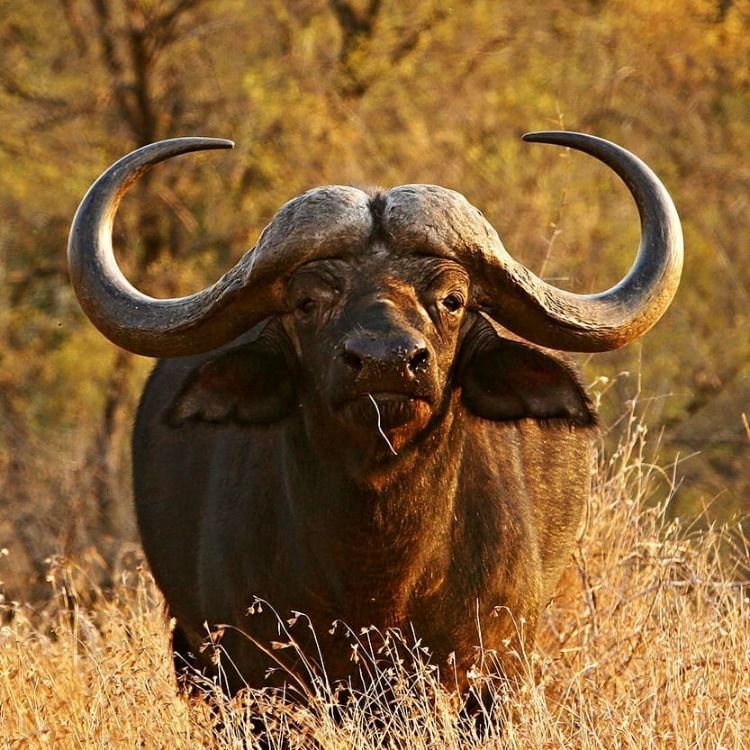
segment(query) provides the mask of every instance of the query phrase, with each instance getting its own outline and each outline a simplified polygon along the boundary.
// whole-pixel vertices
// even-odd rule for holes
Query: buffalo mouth
[[[432,410],[430,401],[422,395],[418,395],[394,392],[369,392],[360,394],[348,400],[342,405],[341,412],[346,421],[352,422],[366,428],[375,427],[386,432],[410,425],[423,424],[429,420]]]

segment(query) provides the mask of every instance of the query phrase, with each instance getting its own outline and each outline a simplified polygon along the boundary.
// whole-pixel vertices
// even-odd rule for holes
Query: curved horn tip
[[[562,131],[535,131],[526,133],[522,135],[522,140],[526,142],[541,143],[546,143],[556,145],[571,145],[575,141],[585,141],[596,142],[605,140],[596,136],[574,131]]]
[[[615,143],[600,137],[576,131],[537,131],[524,134],[521,139],[526,142],[550,144],[566,147],[589,154],[605,162],[617,170],[607,157],[614,153],[620,156],[633,156],[630,152]]]
[[[236,146],[234,142],[227,139],[198,136],[186,136],[157,141],[143,146],[131,152],[122,158],[121,162],[129,161],[134,158],[145,158],[151,163],[165,160],[169,158],[183,154],[204,150],[230,149]]]
[[[533,131],[522,134],[521,139],[527,142],[535,142],[538,136],[543,133],[548,131]]]
[[[540,136],[544,136],[549,134],[560,133],[566,133],[571,131],[530,131],[525,133],[521,136],[522,140],[527,141],[532,141],[536,140]]]
[[[194,150],[225,149],[230,149],[235,147],[235,142],[229,139],[199,136],[189,136],[185,137],[180,137],[158,142],[152,145],[175,143],[176,144],[181,143],[185,145],[192,145]]]
[[[233,140],[220,138],[205,138],[204,141],[210,143],[210,147],[215,148],[226,149],[230,149],[234,148],[236,144]]]

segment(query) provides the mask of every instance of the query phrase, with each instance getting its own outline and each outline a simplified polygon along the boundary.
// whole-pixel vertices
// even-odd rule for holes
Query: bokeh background
[[[744,0],[240,0],[0,0],[0,549],[0,579],[10,595],[29,597],[43,584],[50,554],[75,557],[94,549],[105,579],[107,564],[138,547],[130,508],[128,442],[137,396],[152,363],[114,348],[85,321],[66,279],[65,249],[69,222],[86,188],[110,162],[137,146],[176,135],[210,135],[234,139],[236,150],[183,157],[148,174],[126,198],[116,226],[116,243],[125,272],[140,288],[156,296],[184,295],[210,282],[237,260],[283,203],[306,188],[328,183],[389,186],[411,182],[434,182],[460,191],[494,223],[511,254],[552,283],[579,292],[601,291],[617,281],[631,264],[638,241],[637,213],[622,183],[588,157],[547,146],[522,144],[521,132],[538,129],[576,129],[612,139],[643,157],[667,184],[684,222],[686,263],[681,290],[666,317],[642,341],[621,352],[583,358],[586,376],[601,399],[604,436],[614,435],[625,404],[636,398],[666,466],[681,483],[669,512],[705,523],[736,519],[750,508],[750,255],[747,218],[750,207],[750,2]]]

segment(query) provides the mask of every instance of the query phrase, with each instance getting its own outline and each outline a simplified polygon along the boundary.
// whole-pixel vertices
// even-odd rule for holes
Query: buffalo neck
[[[428,435],[392,463],[392,470],[385,481],[363,481],[346,470],[347,463],[329,443],[324,450],[303,430],[291,425],[286,435],[285,466],[287,517],[284,527],[292,533],[299,579],[312,588],[324,583],[332,595],[332,608],[345,603],[354,618],[359,612],[358,600],[367,591],[372,602],[380,597],[389,604],[395,618],[417,589],[434,587],[443,577],[450,564],[445,541],[451,535],[457,512],[456,501],[460,480],[462,436],[466,426],[460,408],[451,408],[432,427]]]

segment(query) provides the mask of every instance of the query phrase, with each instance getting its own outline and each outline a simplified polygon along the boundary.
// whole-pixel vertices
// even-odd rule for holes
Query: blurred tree
[[[7,326],[5,351],[34,352],[34,368],[45,370],[45,357],[80,355],[80,319],[63,335],[46,315],[41,316],[33,345],[26,337],[16,340],[18,322],[51,311],[33,297],[52,292],[63,297],[69,315],[72,302],[66,292],[63,247],[66,220],[60,214],[70,213],[81,187],[70,191],[62,206],[57,189],[74,177],[77,165],[70,156],[92,150],[109,162],[129,149],[195,127],[186,116],[186,81],[180,71],[187,38],[206,21],[196,0],[177,0],[173,3],[70,1],[36,5],[30,14],[25,8],[6,16],[2,31],[11,64],[1,74],[0,85],[12,107],[2,148],[5,156],[13,155],[15,164],[33,165],[36,177],[44,182],[43,192],[32,197],[31,217],[21,194],[29,189],[29,175],[18,173],[5,197],[16,195],[17,218],[41,224],[50,234],[40,239],[38,231],[11,238],[13,266],[9,271],[11,316],[17,324]],[[84,472],[97,510],[90,519],[94,535],[118,533],[122,514],[111,504],[122,474],[122,435],[126,420],[125,402],[131,402],[133,357],[120,350],[104,354],[94,375],[97,392],[94,409],[86,409],[90,430]],[[151,270],[186,251],[196,220],[185,205],[172,199],[178,192],[177,173],[167,172],[157,181],[145,178],[125,219],[128,234],[138,237],[136,252],[129,255],[129,275],[140,284]],[[26,391],[26,412],[40,396],[31,380]],[[60,407],[53,402],[39,405],[41,412]],[[158,293],[169,293],[169,283],[156,285]],[[222,108],[215,95],[210,106]],[[91,179],[88,175],[77,181],[82,186]],[[40,427],[48,421],[40,414]],[[69,34],[58,34],[67,27]]]
[[[312,186],[326,183],[383,184],[434,182],[458,189],[485,212],[515,256],[556,284],[578,291],[601,291],[626,272],[639,238],[634,209],[616,178],[584,156],[520,143],[522,130],[562,127],[597,133],[636,151],[660,174],[672,192],[684,221],[687,261],[683,286],[668,316],[638,346],[590,360],[591,372],[612,378],[604,416],[617,413],[621,402],[638,391],[649,406],[651,420],[674,433],[676,450],[695,450],[684,435],[699,414],[705,457],[693,459],[681,513],[715,494],[717,473],[726,477],[723,514],[747,506],[750,472],[747,444],[720,440],[721,430],[705,427],[708,417],[736,422],[748,408],[727,384],[740,381],[750,355],[750,267],[744,242],[750,180],[745,152],[750,132],[750,0],[656,0],[503,0],[421,0],[407,4],[391,0],[46,0],[23,4],[6,0],[0,4],[0,390],[1,444],[12,459],[0,462],[3,503],[47,522],[45,534],[71,549],[105,532],[120,537],[127,514],[126,428],[148,363],[112,349],[83,319],[66,283],[63,247],[70,218],[85,189],[103,168],[130,149],[160,138],[194,133],[230,137],[239,143],[234,155],[191,156],[153,171],[126,200],[116,230],[125,272],[147,292],[167,296],[186,293],[213,279],[234,261],[284,201]],[[61,529],[50,511],[53,506],[69,509]]]

